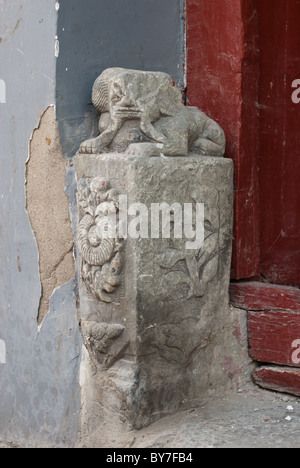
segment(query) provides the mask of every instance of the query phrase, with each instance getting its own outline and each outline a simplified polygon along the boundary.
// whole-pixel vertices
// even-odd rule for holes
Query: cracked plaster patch
[[[30,146],[30,156],[27,164],[26,179],[26,188],[27,202],[26,207],[37,243],[39,254],[39,264],[42,289],[38,317],[38,323],[42,322],[49,310],[49,301],[54,290],[68,282],[75,274],[73,251],[73,234],[69,214],[69,205],[67,197],[64,191],[67,162],[63,158],[58,129],[56,124],[54,106],[49,106],[42,116],[38,128],[34,130]]]

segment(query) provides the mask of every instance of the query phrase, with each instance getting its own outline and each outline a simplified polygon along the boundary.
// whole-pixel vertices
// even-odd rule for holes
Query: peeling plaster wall
[[[25,175],[31,136],[45,110],[55,103],[55,75],[56,71],[55,42],[58,14],[54,0],[0,0],[0,76],[1,84],[0,119],[0,268],[0,339],[6,355],[0,359],[0,439],[28,446],[69,446],[75,442],[78,434],[80,405],[79,368],[81,348],[81,338],[78,324],[73,279],[54,290],[50,299],[49,310],[40,328],[37,321],[42,290],[39,269],[39,251],[26,209]],[[43,169],[43,154],[37,160]],[[36,179],[37,187],[44,181]],[[61,196],[62,203],[65,196],[62,191]]]
[[[39,309],[38,321],[40,324],[49,311],[49,300],[55,289],[62,286],[75,276],[75,267],[73,253],[74,239],[70,221],[68,199],[64,192],[66,181],[67,162],[63,157],[57,125],[55,121],[54,107],[50,106],[43,115],[38,128],[34,131],[30,146],[30,155],[27,163],[26,182],[26,207],[37,242],[39,253],[39,263],[42,288],[42,294]]]

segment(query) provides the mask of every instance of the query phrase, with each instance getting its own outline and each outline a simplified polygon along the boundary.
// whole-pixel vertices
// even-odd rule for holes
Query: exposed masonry
[[[39,252],[39,263],[42,292],[38,315],[38,322],[41,323],[49,309],[49,300],[55,289],[68,282],[75,274],[73,251],[73,234],[69,214],[69,205],[67,197],[64,192],[67,161],[63,158],[58,129],[55,120],[55,113],[54,106],[49,106],[42,116],[38,128],[34,130],[30,146],[30,153],[26,173],[26,207],[36,239]]]

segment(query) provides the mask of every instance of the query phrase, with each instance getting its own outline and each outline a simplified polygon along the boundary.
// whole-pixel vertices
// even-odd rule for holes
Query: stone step
[[[294,395],[300,397],[300,369],[296,369],[284,367],[280,367],[264,366],[254,371],[253,376],[255,383],[261,387],[266,389],[275,391]]]

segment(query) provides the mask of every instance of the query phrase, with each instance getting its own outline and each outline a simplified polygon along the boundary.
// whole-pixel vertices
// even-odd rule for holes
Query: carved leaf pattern
[[[184,249],[180,250],[173,248],[167,248],[163,251],[158,253],[156,257],[156,262],[164,271],[163,281],[167,284],[168,290],[173,291],[181,284],[187,284],[189,287],[188,299],[195,297],[204,297],[207,284],[213,280],[217,273],[218,263],[218,230],[210,228],[203,247],[198,251],[188,251]],[[185,269],[176,269],[177,264],[183,261],[185,265]]]

